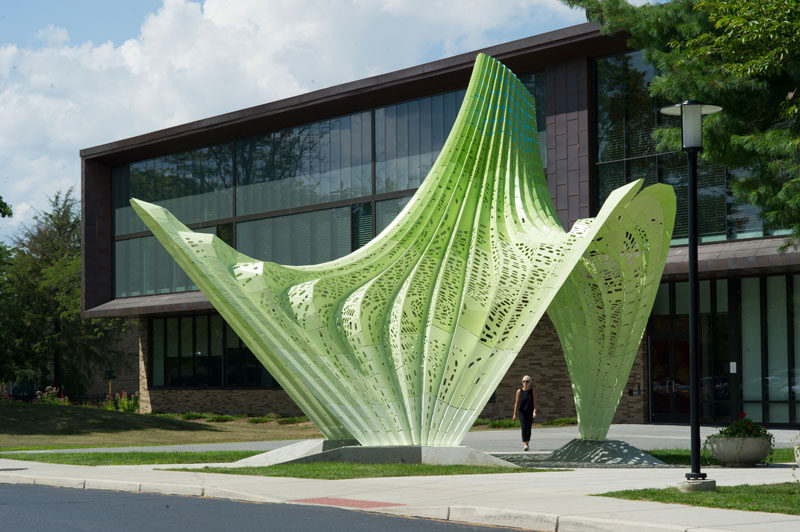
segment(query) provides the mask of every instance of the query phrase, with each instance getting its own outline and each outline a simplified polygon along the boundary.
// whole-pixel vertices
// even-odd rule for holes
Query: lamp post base
[[[685,478],[688,480],[703,480],[707,478],[707,474],[706,473],[696,472],[690,472],[685,474]]]
[[[697,492],[716,491],[716,480],[698,479],[689,479],[678,484],[677,487],[681,492]]]

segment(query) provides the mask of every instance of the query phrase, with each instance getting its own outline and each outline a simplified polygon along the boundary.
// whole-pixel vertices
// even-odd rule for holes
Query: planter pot
[[[800,442],[799,442],[794,445],[794,453],[796,462],[800,467]]]
[[[708,446],[715,458],[722,462],[725,466],[732,467],[751,467],[763,461],[769,453],[771,448],[771,438],[749,437],[708,437]]]

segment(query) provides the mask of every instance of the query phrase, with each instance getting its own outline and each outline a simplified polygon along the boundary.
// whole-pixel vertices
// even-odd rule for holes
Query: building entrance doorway
[[[651,336],[650,341],[651,371],[651,421],[656,422],[689,423],[689,343],[687,338],[677,337],[673,334]]]
[[[648,334],[650,389],[650,420],[654,422],[677,423],[688,423],[690,418],[689,339],[689,305],[688,282],[673,282],[661,284],[654,306]],[[738,394],[738,377],[736,368],[739,357],[738,350],[738,311],[729,312],[729,284],[726,279],[701,281],[699,293],[700,349],[700,414],[702,423],[724,423],[735,417]]]

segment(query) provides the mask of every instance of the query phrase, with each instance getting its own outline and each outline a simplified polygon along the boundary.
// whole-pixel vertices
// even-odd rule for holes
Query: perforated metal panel
[[[241,338],[328,439],[356,439],[363,445],[421,445],[454,446],[460,443],[548,306],[564,343],[582,426],[592,427],[583,437],[598,436],[617,403],[650,310],[666,255],[675,211],[672,187],[657,185],[636,194],[642,182],[632,183],[612,192],[597,218],[578,221],[568,234],[559,224],[545,181],[539,150],[533,99],[514,74],[492,58],[479,54],[460,113],[440,155],[423,184],[395,220],[370,243],[342,259],[311,266],[292,267],[250,259],[212,236],[192,232],[161,207],[131,199],[134,209]],[[585,404],[602,400],[603,419],[595,420]],[[602,383],[588,382],[606,378],[614,390],[601,394]],[[603,371],[592,370],[587,360],[596,360]]]

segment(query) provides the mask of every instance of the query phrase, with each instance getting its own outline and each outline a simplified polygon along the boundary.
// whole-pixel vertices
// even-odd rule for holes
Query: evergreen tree
[[[94,369],[106,366],[108,361],[118,354],[114,349],[125,324],[122,320],[86,319],[80,316],[81,296],[80,220],[77,200],[69,189],[65,194],[57,193],[49,200],[49,211],[36,213],[32,226],[28,227],[14,241],[15,249],[0,249],[0,253],[0,301],[3,315],[0,321],[4,341],[0,353],[0,380],[26,377],[39,381],[40,385],[53,384],[66,393],[83,393]]]
[[[585,8],[588,20],[600,23],[605,34],[628,33],[631,48],[641,49],[660,74],[649,85],[650,96],[662,101],[677,102],[690,99],[721,105],[724,111],[706,118],[704,125],[704,158],[723,164],[732,169],[743,169],[742,176],[731,185],[735,193],[760,208],[769,228],[791,228],[792,236],[786,244],[798,245],[800,239],[800,58],[800,0],[674,0],[668,3],[636,7],[623,0],[561,0],[570,6]],[[660,149],[677,150],[680,146],[680,130],[663,128],[656,133]]]

